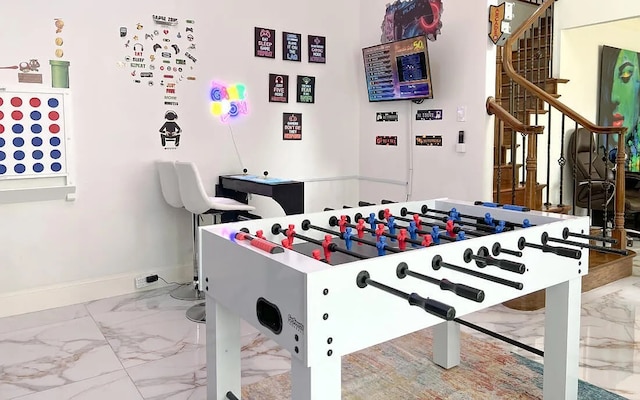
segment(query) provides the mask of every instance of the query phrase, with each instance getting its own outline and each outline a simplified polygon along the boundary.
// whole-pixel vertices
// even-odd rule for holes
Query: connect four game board
[[[0,179],[6,177],[32,177],[66,175],[66,169],[64,95],[60,93],[35,93],[2,91],[0,95]]]

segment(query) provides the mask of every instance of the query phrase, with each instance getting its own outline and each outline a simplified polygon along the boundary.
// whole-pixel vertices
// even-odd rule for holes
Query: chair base
[[[206,319],[205,302],[197,304],[189,308],[186,313],[186,317],[190,320],[194,322],[201,323],[206,323]]]
[[[204,298],[204,292],[197,290],[194,283],[187,285],[183,285],[175,289],[170,293],[171,297],[175,298],[175,299],[188,301],[203,300]]]

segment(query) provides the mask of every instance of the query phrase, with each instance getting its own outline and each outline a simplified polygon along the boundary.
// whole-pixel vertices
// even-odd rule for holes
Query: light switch
[[[456,116],[457,114],[457,120],[458,122],[462,122],[466,121],[466,107],[464,106],[458,106]]]

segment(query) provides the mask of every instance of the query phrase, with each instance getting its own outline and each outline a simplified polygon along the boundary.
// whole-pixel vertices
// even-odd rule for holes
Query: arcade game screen
[[[363,57],[369,102],[397,100],[405,100],[433,98],[429,60],[426,37],[416,37],[369,47],[363,49]]]

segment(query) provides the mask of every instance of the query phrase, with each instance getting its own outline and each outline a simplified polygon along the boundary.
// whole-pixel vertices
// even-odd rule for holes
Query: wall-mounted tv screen
[[[362,49],[369,102],[399,100],[429,99],[433,97],[427,41],[424,35],[373,46]]]

